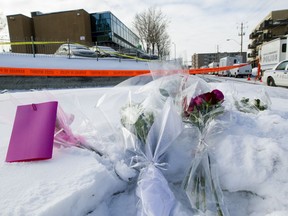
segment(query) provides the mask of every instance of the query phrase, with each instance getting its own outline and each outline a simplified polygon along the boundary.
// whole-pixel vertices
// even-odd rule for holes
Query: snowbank
[[[57,90],[52,90],[40,95],[38,91],[6,93],[0,95],[0,174],[0,204],[1,214],[13,216],[26,215],[68,215],[135,216],[138,201],[135,192],[135,182],[126,182],[124,178],[128,179],[132,172],[125,164],[124,145],[119,135],[121,132],[117,124],[107,124],[107,119],[113,119],[117,122],[120,107],[125,104],[129,91],[138,91],[142,86],[126,86],[132,82],[128,81],[124,84],[116,87]],[[287,145],[288,117],[288,96],[286,88],[275,88],[231,81],[217,82],[211,81],[209,85],[222,91],[225,96],[225,113],[219,117],[222,127],[219,133],[213,135],[209,141],[217,167],[221,185],[230,215],[237,216],[281,216],[288,215],[288,161],[287,157],[288,149]],[[54,148],[52,160],[16,163],[5,163],[5,159],[17,104],[44,101],[55,97],[66,112],[90,119],[97,131],[104,138],[97,147],[105,153],[102,157],[92,152],[75,147],[67,148]],[[179,185],[191,160],[193,143],[197,142],[193,136],[182,136],[186,139],[177,139],[169,149],[167,155],[169,165],[168,169],[164,174],[178,202],[173,211],[173,215],[191,215]],[[261,91],[266,91],[272,102],[270,109],[255,114],[239,112],[234,105],[233,95],[246,96],[256,99]],[[102,111],[98,110],[96,105],[104,94],[108,96],[109,102]],[[73,125],[76,129],[80,125]],[[116,175],[115,166],[118,172]]]

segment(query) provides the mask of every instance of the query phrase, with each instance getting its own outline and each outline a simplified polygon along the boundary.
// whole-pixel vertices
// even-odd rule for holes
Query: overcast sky
[[[243,38],[243,51],[248,51],[247,47],[249,43],[249,35],[256,25],[264,19],[264,17],[274,10],[279,10],[288,9],[288,5],[286,0],[193,0],[126,0],[124,1],[116,0],[48,0],[44,1],[36,0],[1,0],[0,5],[0,12],[5,16],[20,13],[30,17],[30,12],[35,11],[39,11],[46,13],[78,9],[83,9],[90,13],[106,11],[110,11],[132,30],[132,23],[136,14],[144,11],[154,5],[166,15],[170,22],[168,31],[171,39],[171,54],[173,58],[176,50],[176,57],[184,57],[184,60],[190,61],[193,53],[198,53],[217,52],[217,48],[221,52],[236,52],[240,51],[240,35],[239,37],[241,23],[243,23],[245,34]],[[227,41],[228,37],[233,40]]]

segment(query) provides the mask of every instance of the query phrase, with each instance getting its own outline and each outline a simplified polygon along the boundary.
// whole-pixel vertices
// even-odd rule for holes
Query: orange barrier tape
[[[213,72],[225,71],[228,70],[241,67],[248,65],[246,64],[238,64],[240,65],[227,66],[223,67],[211,68],[207,68],[195,69],[191,69],[189,70],[189,74],[203,74]]]
[[[146,74],[150,74],[150,70],[89,70],[67,69],[54,69],[32,68],[8,68],[0,67],[0,75],[24,76],[72,76],[81,76],[100,77],[104,77],[108,76],[109,77],[134,76],[142,75]]]
[[[90,70],[68,69],[56,69],[34,68],[16,68],[0,67],[0,76],[2,75],[21,76],[57,76],[68,76],[70,77],[74,76],[79,76],[102,77],[119,77],[124,76],[131,77],[141,75],[150,75],[150,71],[148,70]],[[227,70],[234,68],[238,68],[247,65],[245,64],[240,64],[242,65],[213,68],[191,69],[189,70],[189,74],[203,74],[211,72],[217,72]]]

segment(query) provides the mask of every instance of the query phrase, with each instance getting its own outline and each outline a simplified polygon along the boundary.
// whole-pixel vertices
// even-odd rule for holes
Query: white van
[[[240,56],[233,57],[229,56],[225,57],[224,57],[220,59],[219,63],[219,67],[222,67],[231,66],[236,64],[240,64],[242,61],[242,57]],[[220,71],[219,70],[218,75],[227,76],[231,76],[231,71],[229,70],[223,70],[225,71]]]
[[[233,76],[237,78],[238,77],[242,77],[247,76],[247,77],[252,75],[252,68],[251,64],[247,64],[247,65],[237,68],[230,69],[230,76]],[[232,66],[238,65],[240,64],[235,64]]]

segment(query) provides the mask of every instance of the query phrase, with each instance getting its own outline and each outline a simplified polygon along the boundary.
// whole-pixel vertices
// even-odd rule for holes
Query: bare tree
[[[6,25],[5,18],[2,12],[0,12],[0,31],[5,28]]]
[[[159,43],[157,43],[157,48],[159,56],[162,58],[165,56],[169,56],[170,52],[170,46],[171,42],[168,34],[164,33],[166,34],[163,34],[160,38]]]
[[[169,36],[167,32],[169,22],[165,15],[163,14],[161,10],[158,10],[154,7],[150,7],[148,10],[138,14],[136,14],[135,19],[133,23],[134,27],[138,33],[141,41],[142,46],[146,51],[148,53],[156,54],[161,57],[168,54],[169,52],[170,41]]]

